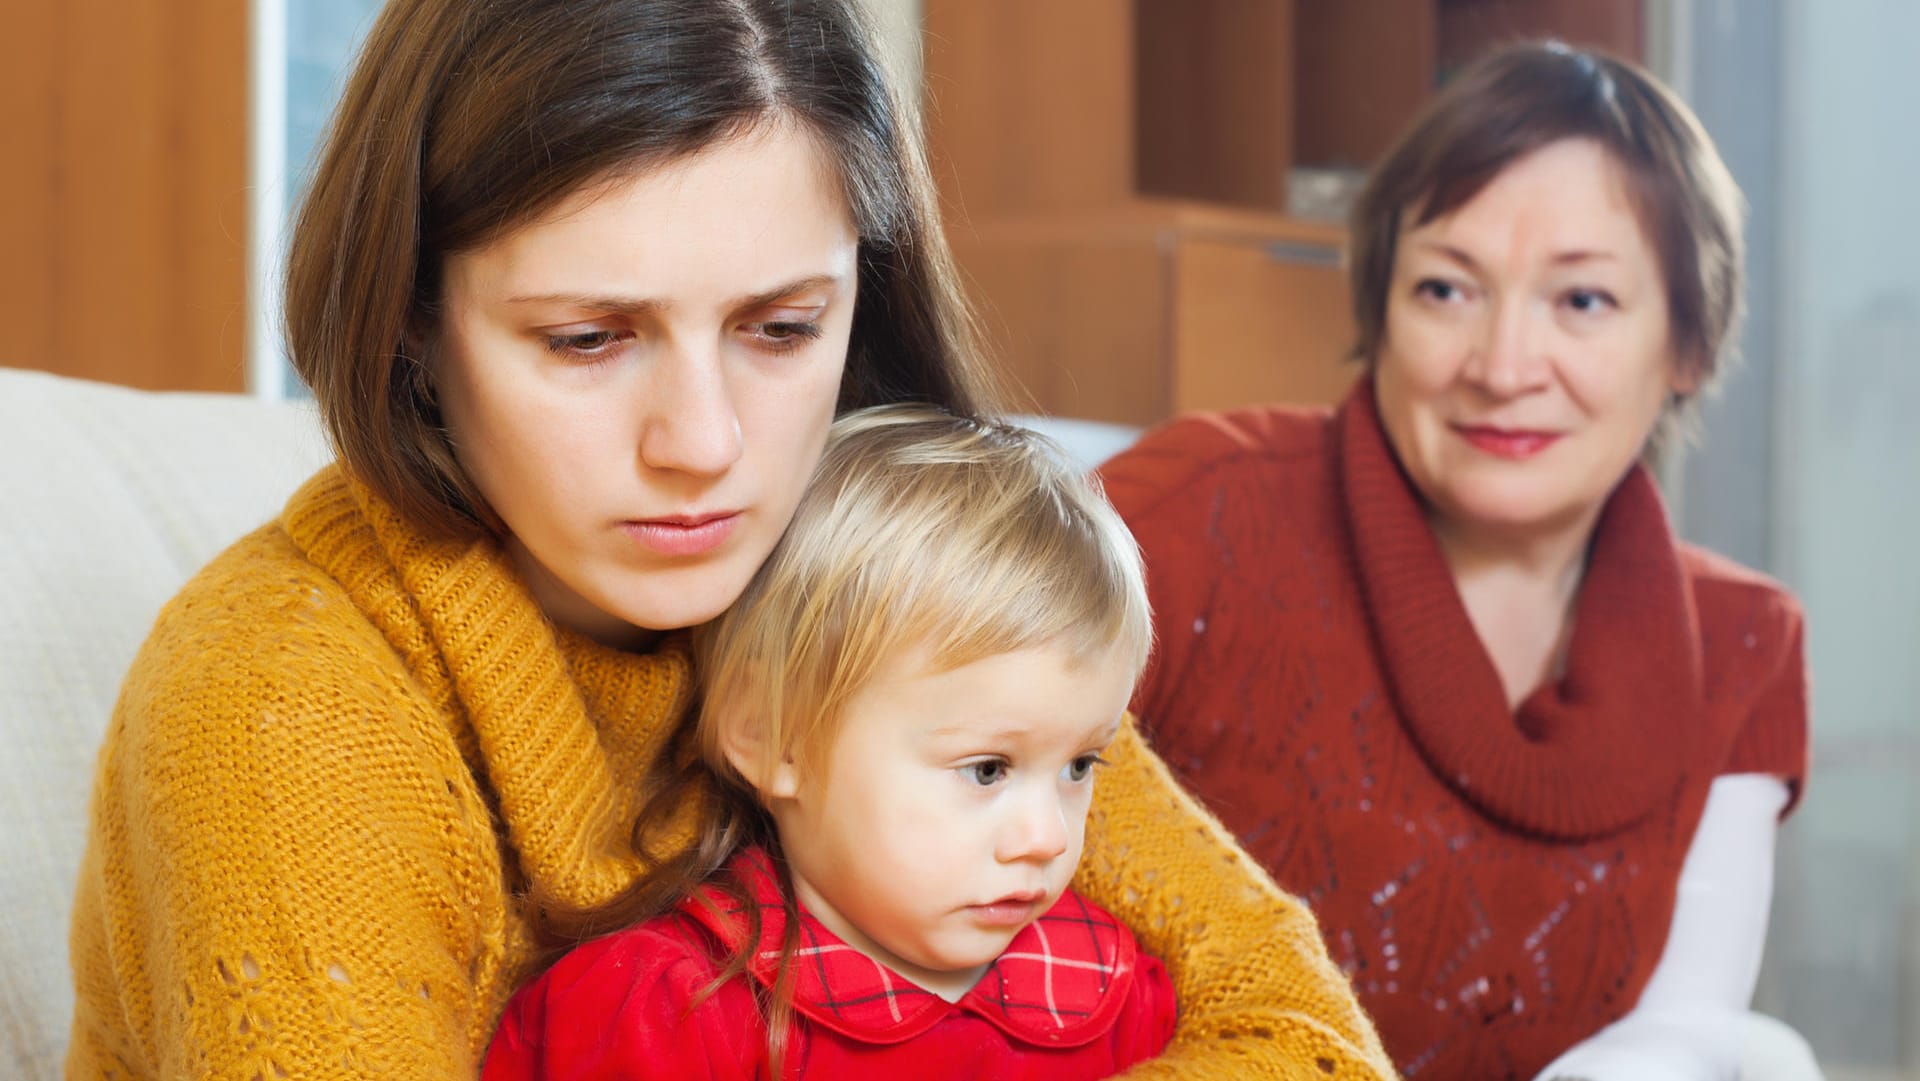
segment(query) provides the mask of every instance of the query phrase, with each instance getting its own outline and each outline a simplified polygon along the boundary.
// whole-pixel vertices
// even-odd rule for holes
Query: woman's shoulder
[[[1803,618],[1800,602],[1790,589],[1775,578],[1710,550],[1691,544],[1682,544],[1680,548],[1681,566],[1691,585],[1695,603],[1703,622],[1735,621],[1757,629],[1773,630],[1784,636],[1798,631]]]
[[[1805,713],[1805,617],[1798,598],[1781,582],[1716,553],[1691,545],[1681,545],[1681,563],[1691,588],[1710,694],[1744,700],[1782,687],[1791,700],[1784,713],[1803,718]]]
[[[1214,487],[1245,473],[1293,470],[1318,471],[1333,457],[1333,412],[1325,407],[1265,405],[1183,415],[1146,432],[1137,442],[1101,466],[1100,475],[1109,496],[1125,516],[1144,510],[1171,495]]]
[[[375,628],[353,601],[344,585],[301,553],[279,521],[274,521],[237,540],[190,578],[160,612],[141,655],[143,660],[153,653],[166,654],[167,672],[193,668],[195,659],[211,653],[227,664],[243,656],[251,664],[297,664],[313,655],[281,648],[292,644],[344,639],[360,644]],[[135,673],[147,667],[136,661]]]
[[[394,722],[403,714],[432,712],[401,656],[338,580],[306,558],[278,521],[242,537],[194,575],[162,609],[127,672],[109,738],[118,751],[146,757],[158,751],[208,747],[214,731],[225,741],[270,742],[282,730],[291,738],[313,738],[317,727],[354,723],[355,718],[382,717]],[[299,736],[262,718],[301,719]]]

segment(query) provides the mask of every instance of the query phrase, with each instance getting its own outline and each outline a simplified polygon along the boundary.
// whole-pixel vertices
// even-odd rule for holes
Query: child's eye
[[[961,773],[969,780],[982,787],[998,784],[1005,780],[1009,771],[1008,763],[1000,759],[989,759],[960,766]]]
[[[1107,761],[1096,754],[1085,754],[1074,759],[1062,772],[1062,779],[1072,783],[1083,782],[1089,778],[1097,765],[1106,765]]]

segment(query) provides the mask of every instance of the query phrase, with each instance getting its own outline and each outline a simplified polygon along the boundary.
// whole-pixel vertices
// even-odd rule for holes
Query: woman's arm
[[[1378,1038],[1344,977],[1329,959],[1313,917],[1303,904],[1283,893],[1235,844],[1222,827],[1173,781],[1167,770],[1128,723],[1107,753],[1113,764],[1100,775],[1088,824],[1086,850],[1075,886],[1130,926],[1146,951],[1162,959],[1174,978],[1180,1016],[1174,1039],[1162,1057],[1128,1071],[1126,1078],[1281,1078],[1308,1081],[1372,1081],[1396,1076]]]
[[[1671,928],[1660,959],[1637,1004],[1621,1019],[1564,1053],[1540,1074],[1541,1079],[1576,1077],[1596,1081],[1702,1081],[1737,1078],[1753,1026],[1748,1009],[1762,958],[1770,905],[1777,820],[1789,797],[1787,785],[1770,775],[1738,774],[1715,779],[1680,875]]]
[[[278,573],[283,610],[201,596],[176,602],[137,661],[110,727],[94,789],[92,826],[76,904],[73,944],[77,1002],[67,1073],[70,1078],[141,1077],[164,1081],[275,1078],[409,1078],[470,1081],[504,992],[508,916],[491,817],[445,725],[378,636],[325,582]]]

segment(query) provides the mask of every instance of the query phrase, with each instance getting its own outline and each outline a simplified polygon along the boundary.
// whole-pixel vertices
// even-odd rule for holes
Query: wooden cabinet
[[[1222,408],[1262,401],[1327,402],[1341,396],[1356,371],[1344,358],[1354,341],[1340,227],[1285,216],[1289,170],[1300,164],[1365,167],[1379,155],[1446,75],[1493,42],[1552,34],[1636,57],[1642,50],[1640,0],[924,0],[929,141],[955,250],[999,354],[1039,410],[1144,425],[1184,410]]]
[[[1216,234],[1198,233],[1182,236],[1173,249],[1170,289],[1172,412],[1223,409],[1260,401],[1324,402],[1342,397],[1358,368],[1345,360],[1354,342],[1348,286],[1337,237],[1275,231],[1264,236],[1251,228]]]
[[[243,386],[246,315],[248,5],[237,0],[70,0],[14,5],[0,62],[0,95],[9,117],[0,134],[0,365],[34,368],[152,388],[238,391]]]
[[[1354,369],[1340,360],[1353,343],[1339,229],[1194,203],[1145,202],[1104,212],[1012,216],[952,231],[955,252],[979,300],[991,344],[1032,400],[1021,405],[1065,415],[1147,426],[1182,410],[1226,408],[1252,401],[1331,401],[1342,392]]]
[[[1304,164],[1365,167],[1379,156],[1432,92],[1454,72],[1493,45],[1519,39],[1556,38],[1638,60],[1644,53],[1644,14],[1642,0],[1295,0],[1294,96],[1297,122],[1295,158]]]

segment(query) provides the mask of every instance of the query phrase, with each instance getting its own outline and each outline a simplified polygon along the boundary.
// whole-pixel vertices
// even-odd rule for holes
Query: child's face
[[[866,954],[933,992],[958,999],[1021,928],[1047,910],[1065,889],[1079,861],[1098,755],[1114,737],[1131,692],[1133,668],[1121,649],[1076,665],[1065,649],[1041,648],[992,657],[947,671],[931,671],[920,649],[895,658],[849,702],[840,732],[816,775],[801,778],[782,766],[767,790],[800,901],[834,932]]]

